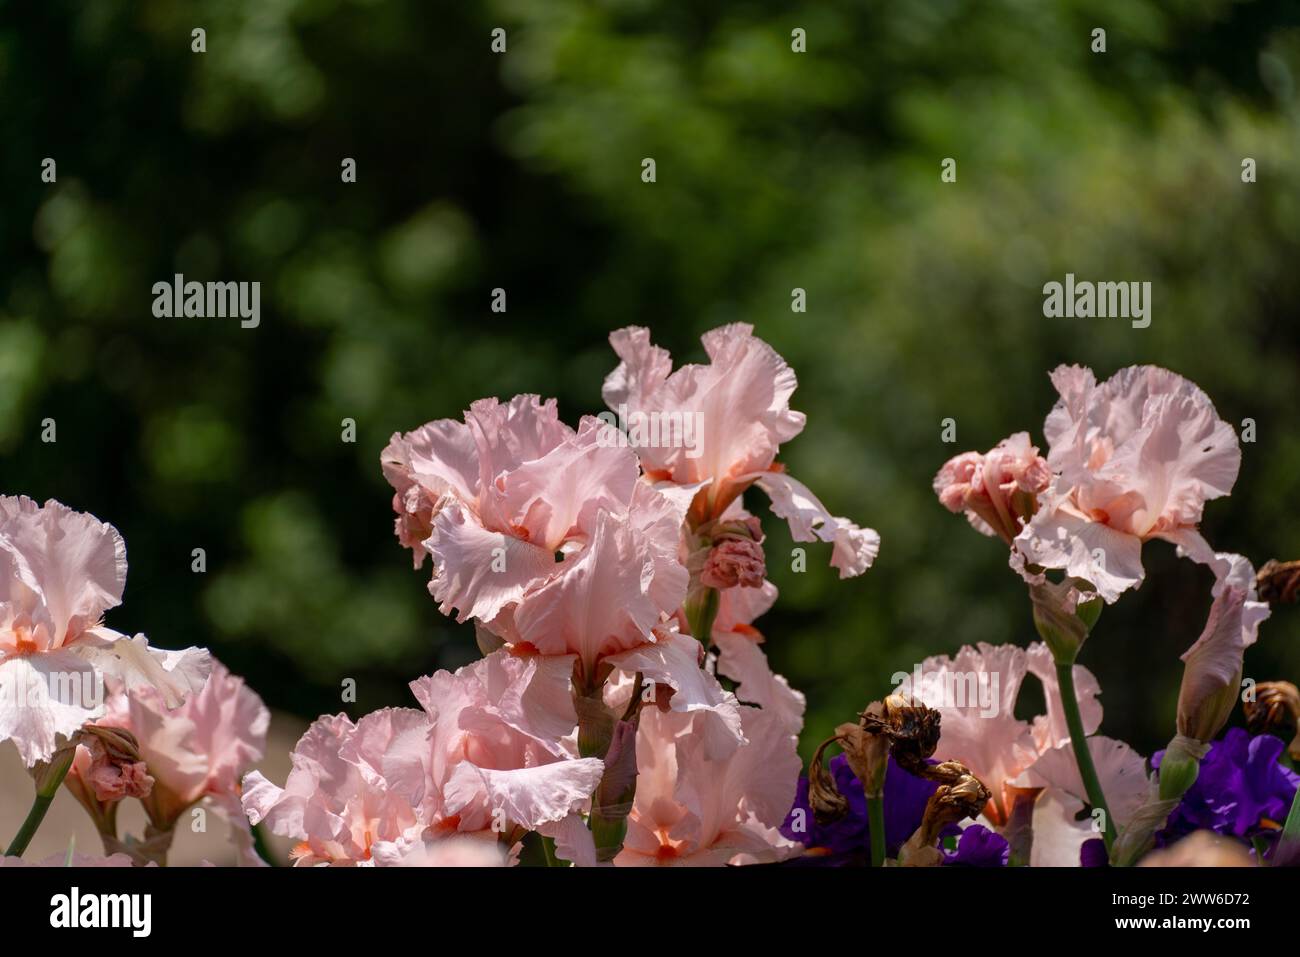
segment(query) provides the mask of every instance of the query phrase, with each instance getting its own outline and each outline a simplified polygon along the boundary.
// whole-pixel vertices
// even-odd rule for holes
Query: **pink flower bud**
[[[765,578],[765,560],[761,544],[751,539],[743,538],[734,538],[716,544],[709,553],[701,573],[701,583],[709,587],[721,590],[738,586],[747,587],[761,587]]]
[[[84,728],[79,737],[71,773],[102,803],[118,801],[126,797],[145,798],[151,793],[154,782],[139,754],[137,742],[131,733],[115,728],[90,725]]]
[[[1009,542],[1018,535],[1037,507],[1037,496],[1047,490],[1054,476],[1047,462],[1030,442],[1028,434],[1021,432],[1008,437],[986,454],[967,452],[950,459],[934,478],[933,487],[942,505],[955,513],[965,512],[972,526],[983,534],[1000,537]]]

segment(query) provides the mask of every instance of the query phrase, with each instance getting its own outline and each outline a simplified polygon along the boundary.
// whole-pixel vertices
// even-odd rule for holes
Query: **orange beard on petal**
[[[20,656],[38,653],[40,649],[30,631],[24,627],[15,628],[14,634],[15,640],[15,653]]]
[[[671,845],[661,844],[657,850],[655,856],[658,862],[663,863],[677,859],[679,855],[677,849]]]

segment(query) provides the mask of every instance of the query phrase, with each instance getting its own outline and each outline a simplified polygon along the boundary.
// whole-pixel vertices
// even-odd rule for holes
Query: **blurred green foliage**
[[[1300,295],[1300,6],[1227,0],[928,0],[916,3],[668,2],[664,0],[487,0],[482,4],[324,0],[51,0],[0,12],[0,168],[7,186],[0,214],[0,487],[89,510],[123,530],[131,559],[126,602],[109,624],[148,632],[161,645],[208,644],[272,704],[308,716],[339,709],[339,681],[358,680],[357,711],[408,702],[405,681],[474,656],[472,629],[442,618],[391,532],[390,496],[377,462],[390,433],[459,412],[480,395],[556,394],[567,419],[599,410],[611,328],[644,323],[681,361],[701,358],[698,333],[726,321],[749,320],[797,369],[808,428],[781,457],[835,511],[882,531],[882,558],[864,578],[840,583],[817,553],[803,576],[790,573],[788,534],[768,518],[770,567],[783,597],[761,624],[773,660],[810,699],[805,747],[890,688],[890,674],[971,641],[1027,643],[1033,636],[1024,588],[1006,566],[1005,549],[937,506],[929,480],[946,457],[1026,428],[1038,439],[1053,396],[1045,373],[1061,361],[1091,364],[1102,377],[1129,363],[1159,362],[1199,382],[1229,421],[1256,420],[1234,496],[1208,506],[1205,531],[1216,547],[1264,559],[1300,557],[1300,435],[1296,430]],[[1208,605],[1208,572],[1151,545],[1146,585],[1104,614],[1081,659],[1102,678],[1106,731],[1149,753],[1169,738],[1183,652],[1200,631]],[[1043,318],[1041,285],[1070,272],[1087,279],[1152,281],[1153,324]],[[262,283],[262,324],[154,318],[150,286],[175,274]],[[1280,608],[1247,658],[1247,676],[1300,678],[1300,610]],[[488,311],[493,287],[508,290],[508,314]],[[358,183],[340,183],[341,158],[357,159]],[[490,53],[489,32],[507,28],[508,53]],[[57,159],[57,184],[39,182],[42,158]],[[943,418],[957,419],[957,446],[940,442]],[[790,312],[792,288],[807,289],[808,313]],[[940,183],[942,158],[957,159],[957,183]],[[641,183],[641,158],[656,158],[657,183]],[[1258,183],[1240,182],[1245,156],[1258,160]],[[190,52],[192,28],[207,29],[207,53]],[[1107,29],[1107,53],[1089,51],[1096,26]],[[207,549],[207,573],[190,571],[194,547]],[[806,30],[807,54],[790,51],[793,28]],[[357,421],[356,444],[340,441],[344,417]],[[40,441],[43,419],[57,421],[57,443]]]

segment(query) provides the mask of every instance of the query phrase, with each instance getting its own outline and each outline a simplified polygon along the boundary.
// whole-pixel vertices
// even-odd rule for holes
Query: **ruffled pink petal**
[[[1144,757],[1121,741],[1102,736],[1088,737],[1088,745],[1106,801],[1117,827],[1123,827],[1143,804],[1150,792]],[[1057,748],[1044,752],[1019,780],[1023,786],[1045,786],[1061,790],[1082,802],[1088,800],[1071,744],[1067,743]]]
[[[460,816],[460,829],[472,831],[493,827],[495,813],[502,826],[509,822],[533,830],[546,823],[560,821],[576,811],[587,801],[600,781],[604,768],[603,762],[595,758],[576,758],[535,767],[506,770],[487,769],[464,761],[456,766],[444,790],[446,812]]]
[[[537,395],[517,395],[505,404],[495,399],[476,400],[465,414],[465,422],[474,440],[477,451],[480,490],[491,487],[499,476],[529,462],[540,458],[573,435],[573,430],[559,420],[556,399],[542,400]]]
[[[477,682],[479,692],[473,696],[474,704],[463,709],[459,725],[463,730],[481,726],[483,730],[505,727],[526,737],[557,757],[566,753],[561,741],[573,731],[577,722],[572,693],[573,655],[515,655],[503,650],[490,655],[457,671],[457,680]],[[446,705],[435,701],[432,708],[440,714],[446,712]]]
[[[305,838],[302,817],[305,801],[302,795],[287,795],[284,789],[274,784],[258,771],[253,771],[246,776],[242,784],[241,806],[253,826],[265,822],[272,833],[291,838]]]
[[[125,544],[115,528],[85,513],[76,512],[52,499],[40,506],[27,497],[7,498],[0,530],[0,621],[20,614],[36,632],[30,638],[43,650],[57,648],[76,638],[82,631],[98,623],[104,612],[120,603],[127,570]],[[0,641],[0,653],[8,642]]]
[[[768,611],[774,604],[779,592],[772,582],[765,580],[761,586],[756,588],[738,587],[725,590],[719,594],[719,609],[714,623],[713,634],[715,642],[719,635],[731,632],[739,632],[751,637],[758,633],[752,626],[753,621]]]
[[[731,632],[716,634],[715,643],[719,650],[717,672],[738,683],[735,693],[738,701],[759,706],[766,712],[775,715],[788,733],[797,735],[802,728],[806,704],[805,696],[792,688],[784,677],[773,673],[760,644],[748,636]]]
[[[641,542],[627,523],[605,511],[599,514],[591,540],[581,553],[564,561],[559,574],[527,595],[514,612],[514,624],[519,637],[545,654],[577,654],[589,675],[598,657],[632,647],[647,640],[663,615],[680,604],[685,588],[670,607],[661,605],[651,595],[656,569],[655,556],[640,548]]]
[[[670,374],[671,362],[667,353],[650,344],[648,331],[633,327],[613,333],[611,342],[622,361],[606,381],[602,395],[613,410],[625,405],[629,411],[696,415],[702,432],[694,449],[649,447],[640,451],[648,469],[668,472],[676,483],[691,483],[708,480],[725,486],[739,475],[769,468],[781,443],[797,435],[804,426],[804,415],[789,409],[789,400],[798,382],[792,370],[768,344],[752,335],[752,326],[737,323],[709,331],[702,339],[710,361],[704,365],[685,365]]]
[[[600,422],[590,417],[583,420],[579,432],[539,458],[522,464],[503,476],[498,485],[485,492],[494,501],[490,509],[484,508],[484,517],[495,516],[538,547],[554,551],[572,536],[593,529],[600,510],[619,511],[625,509],[638,484],[639,466],[636,455],[628,448],[602,446],[598,440]]]
[[[1050,569],[1063,569],[1067,575],[1088,581],[1108,603],[1113,603],[1125,590],[1139,586],[1145,576],[1141,561],[1141,539],[1085,518],[1069,508],[1065,502],[1049,493],[1039,510],[1015,540],[1015,545],[1025,561]]]
[[[421,543],[431,534],[433,517],[438,501],[448,494],[464,503],[477,502],[479,487],[477,447],[468,426],[454,420],[444,419],[428,423],[409,433],[395,433],[381,454],[381,469],[395,492],[394,507],[398,513],[397,530],[400,543],[413,551],[415,567],[419,568],[427,554]]]
[[[592,834],[586,822],[580,814],[572,813],[559,820],[545,823],[536,828],[539,833],[554,840],[556,855],[561,861],[568,861],[577,867],[597,867],[596,851]]]
[[[68,650],[89,663],[101,674],[117,679],[126,693],[148,688],[156,691],[167,708],[179,708],[190,694],[199,692],[205,685],[212,667],[212,659],[209,650],[195,647],[178,650],[152,648],[143,634],[129,637],[102,627],[85,631]]]
[[[615,409],[622,403],[638,410],[653,401],[672,371],[671,355],[665,350],[651,343],[649,329],[632,326],[613,331],[609,337],[610,345],[622,361],[606,378],[602,388],[602,397],[610,408]]]
[[[303,839],[307,837],[305,820],[308,803],[319,791],[345,791],[355,771],[339,754],[343,743],[355,730],[355,725],[345,714],[318,718],[298,741],[291,756],[293,767],[284,788],[274,785],[259,772],[253,771],[244,778],[241,802],[246,814],[254,825],[264,822],[273,833],[290,838]]]
[[[270,715],[261,698],[216,660],[206,683],[177,709],[168,709],[157,691],[144,687],[129,696],[127,727],[135,734],[143,757],[157,781],[183,805],[205,796],[237,794],[239,778],[263,757]]]
[[[689,575],[679,555],[684,521],[691,498],[665,493],[661,486],[639,482],[634,489],[627,515],[628,524],[634,531],[645,553],[652,561],[652,572],[646,594],[661,611],[669,612],[677,608],[684,599],[689,585]]]
[[[1052,749],[1069,742],[1070,736],[1063,709],[1054,661],[1045,643],[1035,642],[1029,646],[1026,657],[1029,672],[1035,675],[1042,682],[1047,714],[1036,717],[1033,722],[1033,732],[1037,748],[1040,752]],[[1072,667],[1075,690],[1085,734],[1094,734],[1101,724],[1103,713],[1102,705],[1098,699],[1101,689],[1096,677],[1084,666],[1076,664]]]
[[[879,552],[880,538],[876,530],[860,528],[842,517],[833,517],[807,487],[783,472],[765,472],[758,476],[756,484],[769,496],[774,514],[788,522],[793,540],[801,542],[820,540],[834,544],[831,565],[839,570],[841,579],[858,575],[870,567]]]
[[[1125,368],[1098,387],[1090,371],[1076,367],[1061,367],[1052,375],[1061,397],[1044,426],[1051,446],[1049,462],[1059,474],[1058,493],[1070,495],[1082,514],[1140,538],[1199,522],[1205,501],[1230,493],[1240,465],[1240,450],[1234,430],[1219,418],[1209,398],[1191,382],[1169,371],[1149,365]]]
[[[708,757],[715,758],[732,753],[744,739],[736,696],[725,691],[714,677],[699,666],[699,641],[673,631],[661,635],[654,644],[648,644],[608,657],[606,661],[617,669],[631,673],[640,672],[645,681],[669,686],[674,690],[669,702],[669,710],[679,713],[706,712],[708,718],[696,731],[702,735]]]
[[[506,605],[519,601],[528,586],[552,573],[557,563],[552,551],[511,535],[485,529],[469,511],[458,505],[447,505],[434,518],[434,533],[425,544],[435,563],[434,575],[429,587],[443,614],[456,613],[456,620],[462,622],[471,617],[490,622]]]
[[[801,767],[796,748],[797,740],[784,726],[779,716],[751,707],[740,708],[746,744],[723,757],[711,756],[697,729],[703,716],[651,710],[641,712],[637,743],[638,787],[624,851],[614,862],[620,867],[650,864],[708,866],[778,860],[796,850],[776,829],[790,808]]]
[[[0,660],[0,741],[12,740],[27,768],[52,757],[60,736],[67,738],[84,724],[103,714],[103,691],[99,676],[93,668],[69,649]]]
[[[913,672],[898,682],[898,694],[917,697],[941,713],[941,737],[934,756],[941,760],[959,760],[992,790],[994,813],[1001,817],[1007,810],[1002,789],[1038,757],[1030,724],[1015,717],[1015,705],[1027,668],[1026,652],[1017,646],[980,643],[977,647],[963,646],[953,658],[942,656],[927,658],[921,665],[921,682],[918,690]]]
[[[220,791],[212,794],[208,798],[226,820],[229,826],[229,840],[234,845],[237,865],[244,867],[264,867],[269,866],[257,852],[254,837],[249,820],[243,810],[241,796],[234,791]]]

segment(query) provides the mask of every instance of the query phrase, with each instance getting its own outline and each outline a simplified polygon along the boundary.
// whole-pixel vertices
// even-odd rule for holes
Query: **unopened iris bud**
[[[1004,440],[987,453],[965,452],[949,460],[934,478],[933,487],[942,505],[954,513],[965,513],[972,526],[983,534],[1001,537],[1009,546],[1037,509],[1037,497],[1049,487],[1052,477],[1051,468],[1031,443],[1028,433],[1018,433]]]
[[[752,515],[745,518],[712,522],[701,528],[697,533],[703,554],[699,575],[700,584],[712,588],[722,590],[734,587],[761,587],[766,577],[765,557],[762,545],[764,538],[760,523]]]
[[[100,802],[118,801],[126,797],[145,798],[151,793],[154,782],[141,758],[137,740],[131,732],[120,728],[86,725],[73,737],[78,746],[69,780],[74,776],[82,782]]]
[[[1074,664],[1082,645],[1099,617],[1104,601],[1099,597],[1085,597],[1090,592],[1086,584],[1070,577],[1057,584],[1045,578],[1040,582],[1029,586],[1034,622],[1038,633],[1047,646],[1057,664]]]
[[[1033,831],[1032,821],[1034,807],[1044,787],[1025,787],[1005,786],[1004,791],[1010,807],[1003,833],[1009,845],[1009,856],[1008,863],[1013,866],[1030,865],[1032,853]]]
[[[1227,583],[1214,599],[1205,628],[1201,635],[1182,657],[1185,667],[1177,704],[1177,727],[1179,734],[1201,741],[1212,741],[1226,723],[1236,702],[1241,680],[1244,649],[1255,641],[1259,624],[1268,614],[1268,605],[1249,600],[1246,589]]]
[[[739,586],[756,588],[762,586],[766,576],[765,559],[761,544],[751,539],[734,539],[716,543],[709,552],[701,572],[701,583],[706,586],[721,590]]]
[[[69,742],[56,750],[49,761],[38,761],[28,771],[34,779],[37,795],[44,798],[52,798],[73,762],[76,748],[75,743]]]
[[[619,721],[614,727],[610,745],[604,757],[605,769],[600,782],[592,798],[592,806],[588,821],[596,851],[596,859],[601,862],[611,862],[622,849],[627,830],[627,821],[635,796],[637,771],[636,754],[636,724],[631,721]]]
[[[110,726],[86,725],[74,734],[70,743],[72,758],[71,767],[64,781],[65,787],[86,810],[103,837],[116,834],[116,807],[123,798],[133,797],[144,801],[156,795],[155,782],[140,754],[137,740],[132,733],[124,729]]]
[[[1209,749],[1209,743],[1179,733],[1171,740],[1163,755],[1159,769],[1159,799],[1164,800],[1171,800],[1179,798],[1194,784],[1199,773],[1200,762]]]

